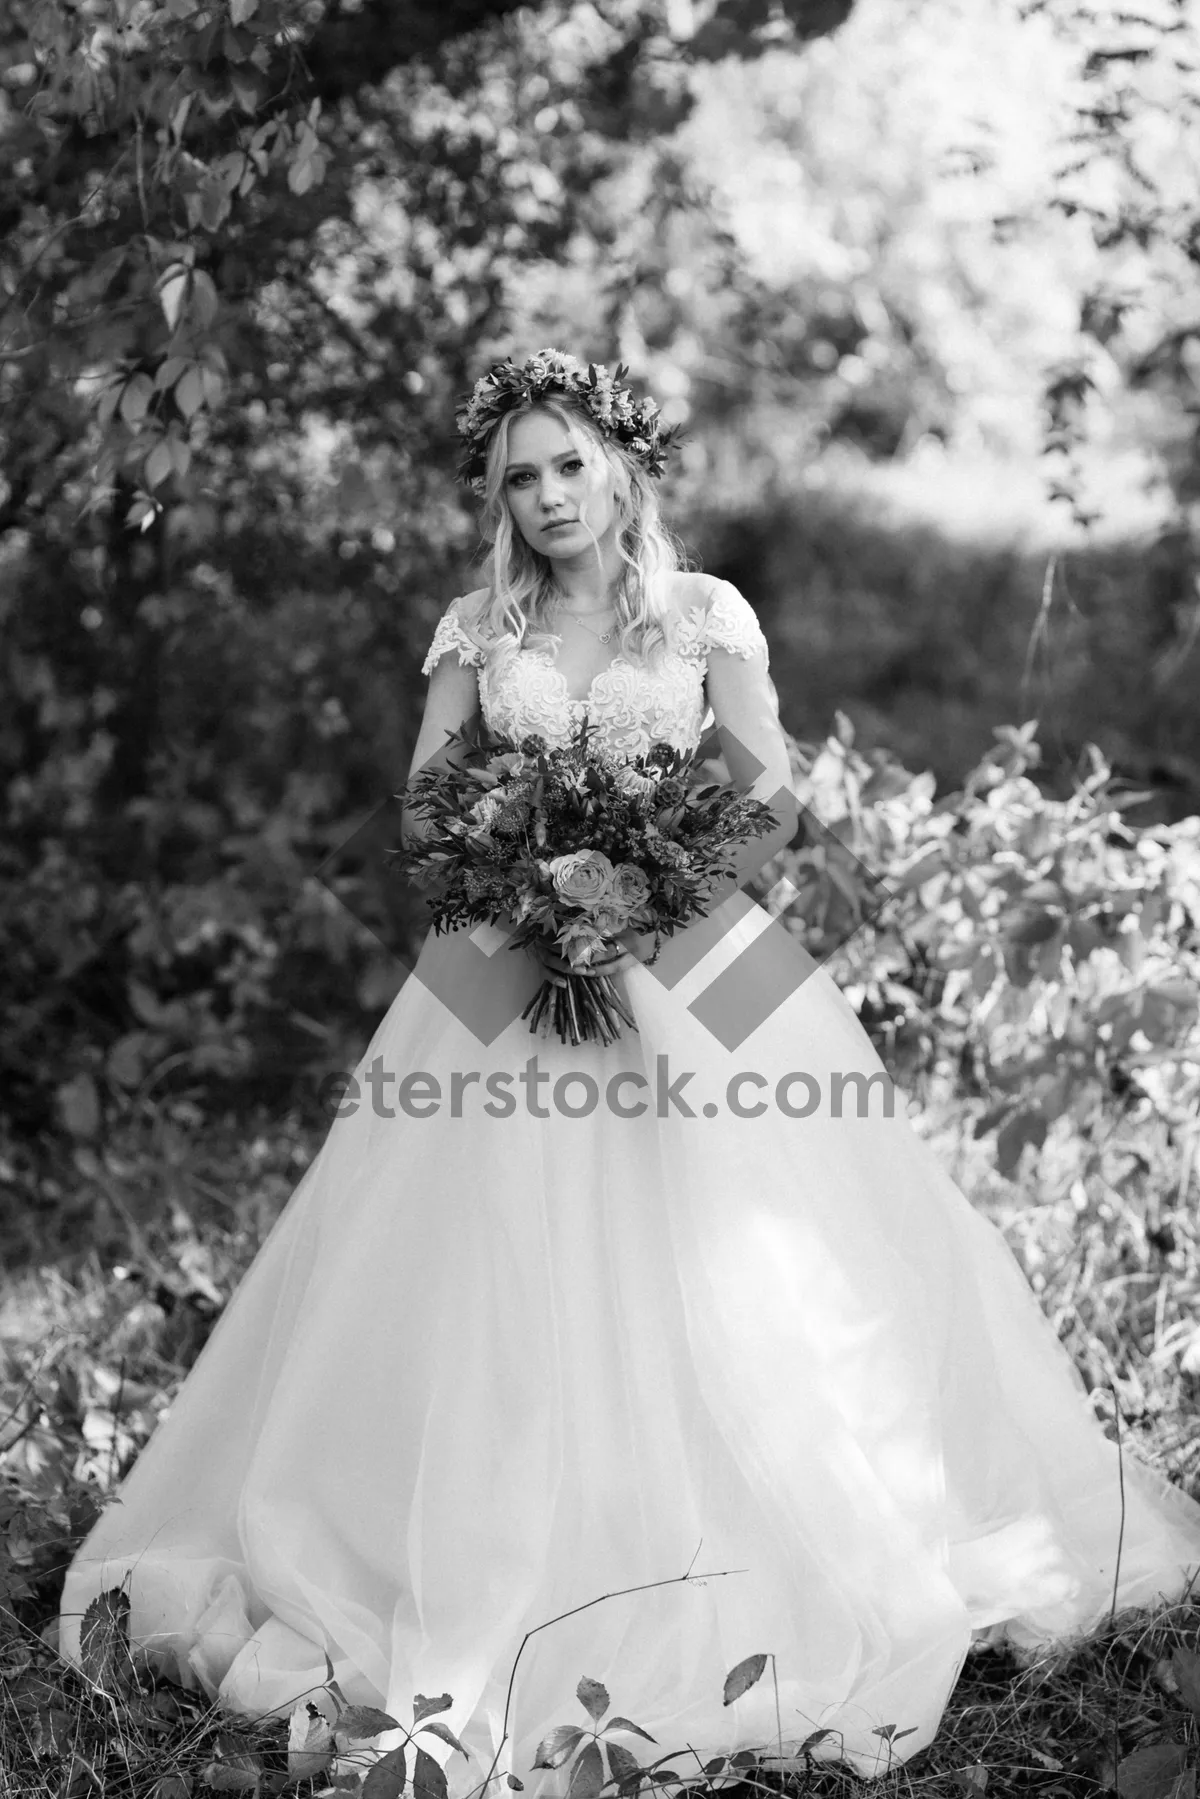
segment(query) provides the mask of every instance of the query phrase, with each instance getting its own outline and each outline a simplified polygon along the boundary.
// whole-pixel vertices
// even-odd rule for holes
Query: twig
[[[485,1791],[492,1781],[502,1751],[507,1740],[513,1689],[517,1667],[528,1641],[535,1634],[610,1599],[675,1584],[686,1583],[692,1578],[690,1567],[683,1575],[646,1583],[599,1596],[540,1624],[525,1633],[513,1662],[509,1680],[502,1726],[502,1736],[487,1774],[480,1785],[472,1789],[466,1799],[474,1799],[474,1794]],[[713,1571],[694,1578],[704,1580],[749,1571],[744,1569]]]

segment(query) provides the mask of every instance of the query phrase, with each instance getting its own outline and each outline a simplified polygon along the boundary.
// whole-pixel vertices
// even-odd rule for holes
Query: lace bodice
[[[551,648],[514,650],[508,646],[485,654],[466,634],[460,616],[461,599],[454,599],[439,621],[421,672],[428,675],[442,654],[450,649],[479,670],[480,705],[485,723],[494,734],[514,740],[536,731],[552,746],[563,745],[588,712],[600,745],[626,757],[645,753],[655,740],[664,740],[689,754],[699,744],[707,708],[704,684],[709,649],[725,649],[747,657],[759,651],[768,656],[766,641],[753,609],[734,585],[716,580],[707,609],[703,596],[667,620],[667,646],[660,659],[645,666],[619,655],[595,676],[585,699],[573,701]]]

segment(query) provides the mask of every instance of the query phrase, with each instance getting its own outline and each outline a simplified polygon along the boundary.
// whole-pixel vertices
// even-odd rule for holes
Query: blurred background
[[[1144,798],[1130,816],[1142,824],[1186,818],[1200,801],[1200,590],[1197,585],[1200,194],[1194,15],[1181,0],[1147,0],[1137,9],[1010,0],[633,0],[519,5],[407,0],[11,0],[0,24],[0,734],[3,822],[0,1244],[16,1259],[95,1218],[95,1183],[120,1196],[120,1172],[96,1156],[116,1119],[145,1127],[203,1189],[201,1128],[316,1119],[313,1075],[353,1063],[400,984],[420,926],[407,895],[363,899],[352,863],[405,778],[425,693],[419,666],[447,601],[478,583],[475,503],[454,480],[453,404],[492,360],[552,345],[629,372],[689,434],[663,485],[664,508],[698,566],[736,582],[760,614],[786,729],[817,743],[847,717],[858,741],[953,791],[1005,727],[1038,721],[1044,792],[1067,795],[1088,743]],[[65,1142],[82,1189],[69,1205],[57,1156]]]

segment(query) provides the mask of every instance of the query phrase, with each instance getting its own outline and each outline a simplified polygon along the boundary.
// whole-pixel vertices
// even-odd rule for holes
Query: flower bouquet
[[[775,828],[778,821],[768,806],[721,784],[698,785],[694,758],[662,741],[632,759],[593,744],[586,715],[565,746],[549,748],[537,733],[513,743],[485,732],[472,742],[464,731],[448,734],[447,748],[464,745],[456,763],[417,771],[400,799],[424,827],[414,846],[389,851],[389,859],[420,885],[438,884],[439,894],[428,901],[436,932],[466,924],[504,920],[517,926],[510,949],[547,950],[582,971],[619,949],[621,932],[654,932],[653,964],[665,937],[703,913],[719,878],[734,871],[727,855],[734,845]],[[562,1042],[616,1041],[622,1024],[637,1028],[615,985],[606,975],[549,972],[522,1014],[533,1033],[552,1024]]]

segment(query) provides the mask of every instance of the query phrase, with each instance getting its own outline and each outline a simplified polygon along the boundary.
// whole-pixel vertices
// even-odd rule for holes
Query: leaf
[[[609,1694],[602,1684],[588,1677],[582,1677],[577,1686],[577,1697],[593,1719],[597,1722],[602,1718],[610,1703]]]
[[[1116,1771],[1116,1787],[1121,1799],[1166,1799],[1183,1768],[1187,1754],[1185,1746],[1177,1743],[1142,1746],[1121,1760]]]
[[[582,1726],[564,1725],[553,1728],[539,1743],[533,1764],[534,1768],[554,1769],[563,1765],[586,1734]]]
[[[201,1778],[212,1790],[229,1792],[257,1789],[260,1779],[260,1774],[240,1765],[233,1765],[214,1760],[206,1765],[202,1771]]]
[[[97,1596],[86,1609],[82,1620],[80,1640],[80,1668],[87,1678],[102,1688],[112,1683],[115,1674],[119,1688],[127,1688],[131,1671],[128,1643],[129,1596],[120,1587],[114,1587]]]
[[[767,1663],[767,1654],[759,1653],[748,1657],[734,1667],[727,1675],[724,1685],[723,1704],[728,1705],[734,1702],[761,1678]]]
[[[251,115],[257,112],[260,103],[261,93],[259,84],[253,73],[243,68],[230,71],[230,84],[238,104],[243,111]],[[243,197],[255,183],[258,158],[249,163],[237,189]]]
[[[434,1697],[427,1697],[419,1693],[414,1696],[413,1707],[413,1724],[417,1724],[427,1717],[449,1709],[453,1703],[452,1696],[447,1693]]]
[[[101,1120],[99,1095],[94,1080],[86,1071],[82,1071],[70,1080],[63,1083],[57,1088],[55,1096],[64,1127],[71,1136],[78,1138],[94,1138],[98,1133]],[[89,1614],[99,1602],[99,1598],[89,1609]],[[111,1595],[117,1594],[121,1589],[111,1589]]]
[[[439,1763],[423,1749],[417,1747],[413,1781],[414,1799],[448,1799],[448,1787],[445,1773]]]
[[[333,1726],[335,1732],[348,1740],[365,1741],[387,1730],[403,1728],[398,1721],[382,1710],[370,1706],[350,1705],[340,1714]]]
[[[119,378],[109,383],[100,394],[96,408],[98,422],[103,427],[107,427],[112,420],[123,392],[124,383]]]
[[[641,1772],[641,1766],[634,1755],[622,1745],[608,1742],[605,1746],[611,1776],[619,1782],[626,1780]]]
[[[506,1776],[506,1782],[510,1789],[516,1791],[524,1791],[524,1784],[514,1775],[509,1772]]]
[[[192,1792],[192,1783],[190,1775],[171,1772],[164,1775],[151,1787],[148,1799],[189,1799]]]
[[[334,1748],[330,1724],[312,1701],[299,1701],[289,1718],[288,1759],[288,1772],[290,1777],[311,1777],[323,1771],[333,1758]]]
[[[258,9],[258,0],[230,0],[230,19],[234,26],[241,26],[254,16]]]
[[[180,356],[170,356],[160,365],[154,378],[155,391],[165,391],[171,388],[189,366],[188,359]]]
[[[1024,908],[1013,914],[1002,934],[1012,943],[1030,945],[1044,942],[1053,937],[1059,928],[1060,919],[1050,912]]]
[[[984,1764],[973,1764],[952,1772],[951,1778],[960,1789],[968,1795],[968,1799],[975,1799],[985,1791],[988,1778],[988,1770]]]
[[[458,1739],[443,1722],[436,1722],[423,1724],[419,1728],[435,1735],[469,1760],[471,1756]]]
[[[185,372],[176,384],[174,390],[175,401],[186,418],[190,419],[203,403],[203,383],[200,370],[193,364]]]
[[[161,282],[159,292],[160,302],[168,328],[173,332],[177,327],[184,310],[188,296],[191,278],[190,270],[182,264],[176,264],[168,269]]]
[[[61,1788],[62,1799],[78,1799],[80,1795],[93,1788],[103,1795],[104,1789],[104,1782],[93,1763],[76,1751],[72,1757],[71,1766]]]
[[[218,180],[209,180],[201,189],[199,194],[198,215],[199,222],[209,231],[215,232],[231,213],[231,201],[223,185]]]
[[[130,378],[122,391],[119,408],[123,419],[131,426],[136,425],[144,416],[153,397],[154,389],[153,383],[149,375],[139,372]]]
[[[399,1799],[407,1783],[406,1747],[402,1745],[384,1756],[369,1769],[363,1782],[362,1799]]]
[[[219,404],[224,394],[224,380],[219,371],[206,366],[201,371],[204,399],[210,410],[214,410]]]
[[[1177,1683],[1179,1695],[1194,1716],[1200,1717],[1200,1656],[1179,1646],[1170,1658],[1170,1666]]]
[[[294,160],[289,166],[287,178],[288,187],[296,195],[303,195],[314,185],[315,177],[312,158],[307,156]]]
[[[156,444],[145,460],[144,469],[144,478],[148,488],[153,489],[174,472],[174,460],[166,441]]]
[[[597,1799],[604,1782],[603,1762],[599,1744],[594,1740],[590,1740],[579,1754],[572,1767],[567,1799]]]
[[[219,300],[215,286],[210,276],[204,270],[197,270],[193,274],[192,311],[201,329],[207,329],[213,322],[219,309]]]
[[[622,1730],[634,1733],[649,1742],[653,1743],[657,1740],[641,1727],[621,1715],[610,1719],[603,1729],[602,1735],[611,1731]]]
[[[1046,1138],[1047,1122],[1044,1116],[1031,1109],[1019,1109],[1012,1114],[998,1132],[996,1142],[996,1165],[1001,1175],[1011,1176],[1018,1165],[1023,1148],[1029,1143],[1039,1148]]]

